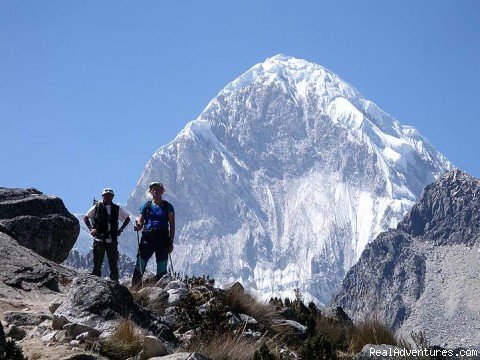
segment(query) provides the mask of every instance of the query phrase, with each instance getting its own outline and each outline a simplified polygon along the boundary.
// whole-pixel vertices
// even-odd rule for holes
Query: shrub
[[[254,355],[253,360],[276,360],[276,357],[272,354],[271,354],[269,349],[267,345],[264,343],[263,343],[260,348],[255,351]]]
[[[207,336],[211,336],[216,333],[223,333],[229,328],[227,316],[225,311],[225,307],[219,299],[213,298],[210,302],[207,311],[205,312],[203,321],[200,327],[200,331]]]
[[[329,341],[333,348],[338,350],[347,351],[349,346],[350,338],[350,329],[340,322],[332,318],[327,317],[319,315],[317,315],[316,319],[315,330],[315,334],[320,334],[328,341]]]
[[[194,330],[195,334],[197,334],[197,329],[201,326],[203,319],[202,315],[198,312],[198,308],[201,304],[200,300],[192,293],[190,291],[182,300],[182,306],[176,308],[176,315],[180,322],[189,326]]]
[[[379,321],[377,317],[365,320],[353,328],[349,348],[350,352],[355,354],[361,351],[366,344],[383,344],[397,346],[399,345],[392,331],[385,325]]]
[[[5,353],[3,358],[2,356],[2,359],[9,360],[27,360],[23,353],[22,348],[17,345],[14,340],[8,340],[5,345]]]
[[[111,337],[101,343],[101,353],[109,358],[121,360],[135,356],[142,350],[142,337],[140,332],[135,327],[134,323],[131,320],[121,319],[117,325]]]
[[[299,352],[299,356],[300,360],[308,360],[313,359],[324,360],[332,360],[337,359],[335,351],[329,341],[324,338],[320,333],[312,338],[308,339],[302,346]]]

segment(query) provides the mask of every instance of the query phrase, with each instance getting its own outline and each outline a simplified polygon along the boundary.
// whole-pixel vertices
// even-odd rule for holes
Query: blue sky
[[[84,212],[105,185],[116,189],[116,201],[124,203],[133,189],[147,161],[156,149],[172,140],[188,121],[196,118],[211,99],[229,82],[258,62],[279,53],[301,58],[323,65],[357,88],[361,93],[404,124],[414,125],[441,152],[457,166],[475,176],[480,178],[480,161],[478,138],[480,131],[480,1],[405,0],[325,1],[105,1],[18,1],[2,0],[0,6],[0,187],[35,187],[46,193],[61,196],[71,212]]]

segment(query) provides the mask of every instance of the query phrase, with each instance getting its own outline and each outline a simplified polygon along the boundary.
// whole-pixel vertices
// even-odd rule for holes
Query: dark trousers
[[[152,232],[142,232],[142,236],[141,239],[135,267],[132,279],[132,286],[138,286],[140,283],[148,261],[155,252],[155,256],[157,265],[156,270],[156,278],[158,279],[167,273],[168,252],[169,234],[168,229],[162,229]]]
[[[118,281],[119,276],[118,265],[118,260],[119,256],[118,249],[118,243],[116,239],[108,243],[101,241],[94,241],[93,248],[93,258],[94,266],[92,274],[94,275],[101,276],[101,270],[104,258],[105,253],[106,251],[107,255],[110,271],[110,279],[114,281]]]

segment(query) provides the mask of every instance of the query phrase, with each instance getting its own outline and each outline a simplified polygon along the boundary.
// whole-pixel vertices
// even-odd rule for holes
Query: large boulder
[[[61,263],[66,259],[78,236],[80,229],[78,220],[66,208],[60,198],[46,195],[35,189],[10,189],[0,187],[0,232],[6,233],[16,240],[23,246],[31,249],[42,256],[57,263]]]
[[[135,303],[131,294],[127,288],[114,282],[98,277],[81,273],[72,283],[71,291],[61,306],[57,309],[53,315],[54,324],[75,323],[98,330],[100,332],[111,332],[118,320],[123,319],[131,319],[137,326],[158,337],[164,342],[166,349],[172,352],[176,345],[177,341],[173,333],[161,318],[152,311],[140,306]]]
[[[18,296],[23,297],[16,289],[12,294],[12,288],[23,290],[31,293],[34,290],[45,290],[48,292],[60,292],[64,287],[62,284],[68,283],[75,275],[75,271],[63,267],[51,261],[47,260],[33,251],[22,246],[20,246],[16,240],[6,234],[0,232],[0,266],[0,297],[8,298],[12,299]]]

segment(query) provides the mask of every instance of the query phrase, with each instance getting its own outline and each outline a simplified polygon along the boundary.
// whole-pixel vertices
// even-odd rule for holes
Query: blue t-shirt
[[[165,229],[169,227],[168,218],[168,214],[174,212],[173,206],[168,202],[168,212],[169,213],[164,213],[162,204],[156,205],[152,200],[150,207],[150,211],[145,219],[144,224],[144,230],[161,229]],[[148,202],[143,204],[140,208],[140,213],[144,215]]]

